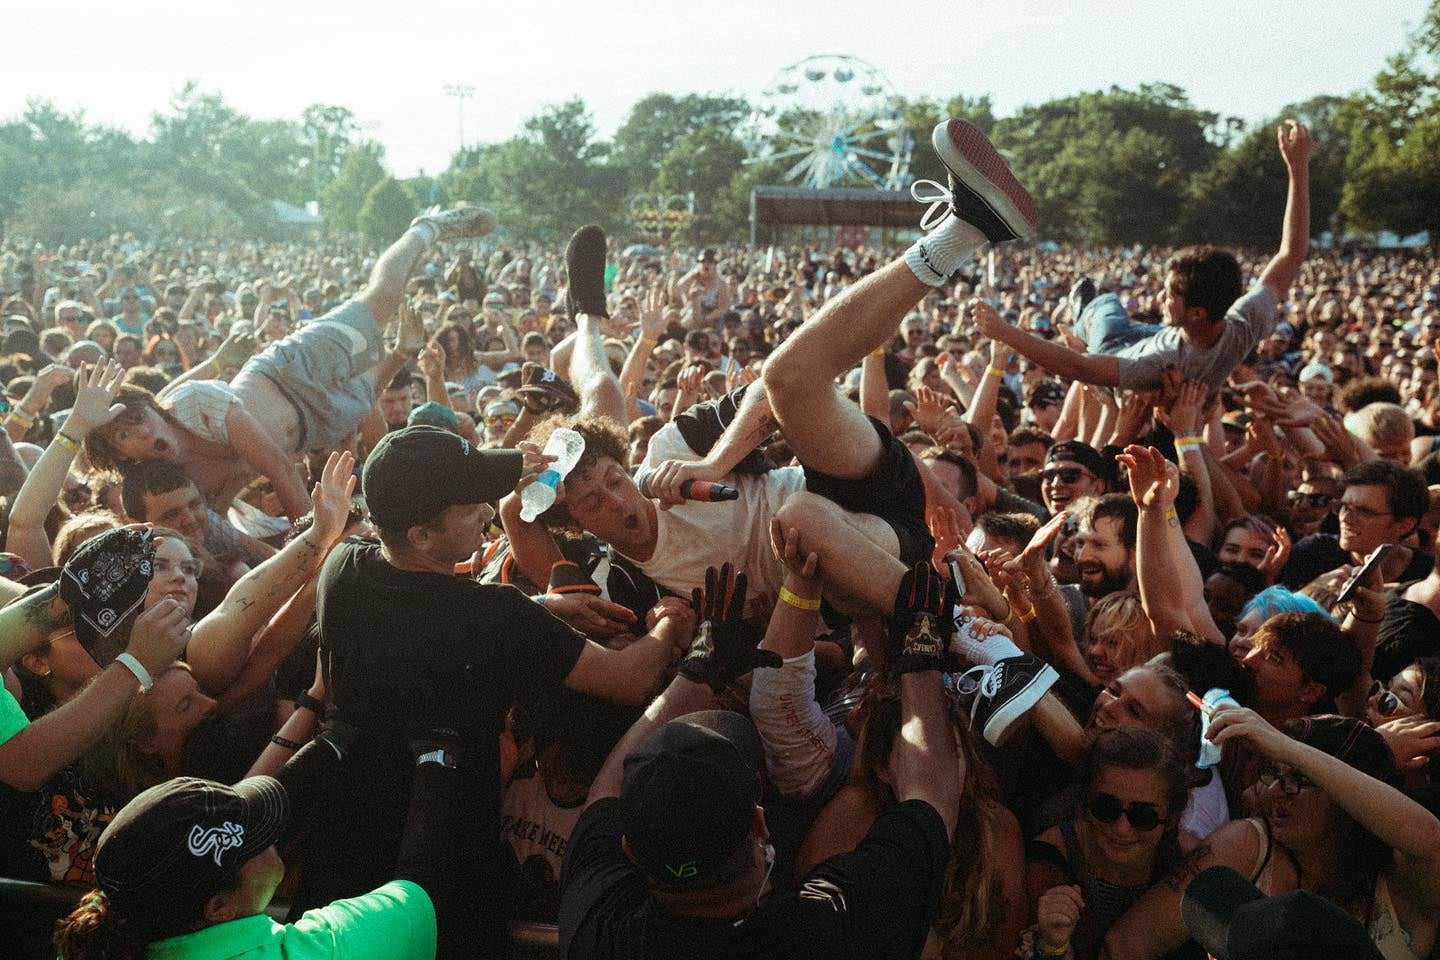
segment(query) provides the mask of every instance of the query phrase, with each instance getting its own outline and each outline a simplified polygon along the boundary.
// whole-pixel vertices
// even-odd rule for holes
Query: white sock
[[[963,657],[974,664],[992,666],[1004,659],[1023,655],[1023,651],[1009,637],[1000,632],[990,637],[979,636],[974,629],[974,621],[966,615],[962,618],[957,616],[957,630],[954,641],[954,646]]]
[[[413,234],[419,237],[427,248],[435,243],[438,233],[438,228],[433,224],[424,220],[420,220],[411,226],[407,231],[408,234]]]
[[[920,239],[905,252],[904,259],[917,278],[925,284],[938,287],[947,281],[956,270],[972,257],[975,252],[986,240],[985,236],[977,227],[950,215],[938,227]]]

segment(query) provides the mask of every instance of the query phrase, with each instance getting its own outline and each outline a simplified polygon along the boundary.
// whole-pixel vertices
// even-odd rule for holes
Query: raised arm
[[[666,304],[662,288],[658,284],[644,294],[639,310],[640,332],[622,367],[619,380],[626,403],[628,420],[638,416],[639,409],[637,403],[646,367],[660,335],[665,330],[664,313]]]
[[[311,510],[310,499],[291,458],[274,440],[250,413],[238,404],[232,404],[226,416],[226,429],[232,448],[259,474],[269,478],[289,518],[293,521]]]
[[[52,565],[51,545],[43,526],[62,489],[65,478],[82,443],[89,431],[113,418],[122,408],[112,403],[124,374],[123,368],[112,360],[109,364],[97,364],[92,367],[78,392],[72,410],[57,435],[46,448],[25,481],[14,501],[10,514],[6,541],[7,549],[21,556],[33,569]]]
[[[220,605],[196,626],[187,657],[199,686],[212,693],[221,693],[233,683],[250,655],[254,636],[315,573],[328,552],[343,531],[355,483],[352,453],[331,453],[315,491],[315,519],[310,528],[236,582]]]
[[[733,418],[725,427],[723,432],[703,458],[693,461],[666,461],[659,466],[650,482],[651,494],[665,504],[681,503],[680,486],[685,480],[719,481],[733,470],[743,459],[778,428],[762,381],[756,381],[747,387]]]
[[[1310,225],[1309,206],[1309,161],[1314,145],[1308,128],[1294,120],[1287,120],[1277,131],[1278,144],[1288,172],[1288,189],[1280,249],[1262,273],[1260,281],[1274,293],[1278,302],[1285,301],[1307,255]]]
[[[1156,637],[1167,637],[1177,630],[1189,630],[1220,644],[1228,642],[1214,623],[1203,598],[1203,581],[1187,544],[1173,506],[1178,487],[1178,469],[1153,448],[1131,445],[1118,458],[1128,469],[1131,494],[1138,508],[1136,569],[1141,600]]]

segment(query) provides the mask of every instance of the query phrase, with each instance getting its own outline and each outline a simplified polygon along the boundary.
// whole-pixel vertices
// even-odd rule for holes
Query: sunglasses
[[[1313,782],[1304,775],[1288,769],[1283,769],[1273,764],[1263,767],[1258,776],[1257,781],[1263,788],[1268,789],[1276,783],[1280,784],[1283,794],[1288,797],[1295,797],[1303,790],[1315,786]]]
[[[1092,797],[1085,805],[1086,811],[1099,822],[1106,824],[1115,823],[1123,814],[1134,830],[1148,832],[1161,825],[1163,819],[1154,803],[1134,802],[1126,806],[1112,794],[1101,792]]]
[[[1094,475],[1087,470],[1077,467],[1070,467],[1066,468],[1057,468],[1042,470],[1040,474],[1042,482],[1046,483],[1059,482],[1067,484],[1075,484],[1083,477],[1093,477]]]
[[[1302,493],[1298,491],[1287,491],[1287,497],[1290,503],[1297,504],[1303,501],[1312,507],[1317,508],[1328,507],[1334,499],[1332,495],[1324,493]]]
[[[1392,716],[1399,712],[1403,709],[1403,704],[1397,695],[1384,686],[1380,681],[1376,680],[1372,685],[1370,692],[1371,698],[1378,695],[1377,712],[1384,716]]]
[[[485,422],[489,427],[498,424],[508,429],[514,424],[516,417],[508,414],[504,414],[485,417]]]

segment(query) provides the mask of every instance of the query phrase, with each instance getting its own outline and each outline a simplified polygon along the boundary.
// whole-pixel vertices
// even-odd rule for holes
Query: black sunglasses
[[[1295,797],[1303,790],[1314,786],[1314,782],[1304,775],[1293,770],[1283,770],[1274,764],[1263,767],[1256,780],[1262,787],[1267,789],[1278,782],[1284,795],[1288,797]]]
[[[1042,482],[1053,482],[1057,480],[1066,484],[1075,484],[1084,476],[1094,476],[1090,472],[1078,467],[1043,469],[1040,474]]]
[[[1085,805],[1086,811],[1098,821],[1105,824],[1115,823],[1123,814],[1135,830],[1143,832],[1152,831],[1164,821],[1155,805],[1142,802],[1134,802],[1126,806],[1122,805],[1119,799],[1111,794],[1102,792],[1094,795]]]
[[[1304,500],[1310,507],[1321,508],[1329,506],[1335,497],[1325,493],[1302,493],[1298,491],[1287,491],[1287,498],[1293,504],[1297,504]]]

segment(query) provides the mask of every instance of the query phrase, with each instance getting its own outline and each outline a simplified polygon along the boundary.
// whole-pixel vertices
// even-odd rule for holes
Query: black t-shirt
[[[807,958],[909,958],[919,956],[942,893],[949,848],[943,822],[933,807],[920,800],[906,801],[880,815],[855,850],[829,858],[809,873],[796,891],[776,891],[757,911],[739,921],[682,917],[664,911],[649,896],[644,875],[622,852],[617,798],[597,800],[573,829],[561,874],[560,937],[561,955],[577,960],[593,958]]]
[[[1384,684],[1420,657],[1440,655],[1440,619],[1426,606],[1403,598],[1411,583],[1405,583],[1387,594],[1384,618],[1378,630],[1372,675]]]
[[[1280,584],[1293,591],[1299,591],[1314,579],[1339,567],[1353,562],[1349,553],[1340,546],[1338,535],[1318,533],[1304,538],[1294,546],[1290,557],[1279,578]],[[1402,581],[1413,581],[1427,576],[1434,565],[1434,558],[1423,551],[1414,548],[1409,564],[1398,578]]]
[[[466,891],[458,912],[478,923],[506,919],[509,905],[503,890],[499,837],[500,793],[498,743],[506,711],[516,699],[559,687],[576,663],[586,642],[581,636],[512,586],[481,584],[470,578],[399,570],[384,560],[379,543],[353,538],[338,546],[326,560],[318,582],[318,613],[321,643],[331,662],[330,694],[337,715],[360,728],[359,741],[336,777],[327,802],[318,803],[302,883],[293,902],[292,915],[339,898],[361,895],[392,878],[408,806],[412,765],[406,737],[424,704],[432,703],[438,680],[447,686],[458,672],[467,676],[475,691],[461,771],[466,807],[456,815],[455,842],[462,847],[466,876],[456,889]]]

